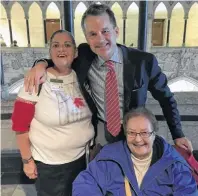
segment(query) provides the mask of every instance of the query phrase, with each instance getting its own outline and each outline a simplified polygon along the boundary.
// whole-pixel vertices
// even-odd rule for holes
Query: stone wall
[[[159,63],[159,65],[167,76],[169,81],[174,80],[178,78],[185,77],[189,79],[193,83],[198,86],[198,47],[190,48],[176,48],[158,47],[154,47],[150,49],[151,53],[155,54]],[[2,87],[3,94],[4,96],[7,89],[8,93],[15,85],[17,86],[18,81],[24,78],[24,76],[27,71],[33,64],[36,59],[48,57],[48,49],[46,48],[3,48],[2,51],[2,62],[4,73],[4,84]]]
[[[8,86],[9,87],[10,86],[19,80],[25,77],[24,76],[24,75],[28,69],[32,66],[35,60],[39,58],[43,58],[48,57],[48,49],[46,48],[2,48],[2,61],[4,73],[4,84]]]
[[[179,77],[187,77],[198,82],[198,47],[190,48],[175,48],[157,47],[153,48],[149,51],[155,55],[159,63],[159,65],[167,76],[169,81],[176,78]]]

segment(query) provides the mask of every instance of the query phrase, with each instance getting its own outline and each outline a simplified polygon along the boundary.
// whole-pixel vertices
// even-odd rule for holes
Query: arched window
[[[13,4],[11,11],[11,19],[12,27],[13,41],[15,40],[17,41],[17,45],[21,47],[27,47],[28,43],[27,42],[27,30],[25,18],[24,11],[22,7],[19,3],[17,3],[17,2]]]
[[[138,28],[139,9],[137,5],[133,2],[129,7],[127,11],[126,28],[126,45],[129,46],[133,47],[137,47],[138,35]]]
[[[168,85],[172,92],[191,92],[195,91],[198,92],[198,81],[196,81],[192,79],[181,77],[183,78],[177,78],[171,81],[170,80]]]
[[[119,35],[117,39],[117,43],[118,43],[122,44],[123,42],[123,15],[122,10],[119,4],[117,2],[113,4],[112,8],[111,8],[115,15],[116,20],[118,28],[119,28]]]
[[[1,26],[0,31],[0,42],[1,46],[10,46],[10,35],[8,21],[6,11],[2,4],[0,2],[0,12],[1,10],[0,18],[0,22]]]
[[[60,12],[57,6],[53,1],[52,3],[50,3],[47,9],[46,14],[46,26],[47,38],[48,43],[49,41],[51,36],[55,31],[60,30],[61,26],[60,28]]]
[[[83,4],[85,3],[80,2],[76,8],[75,13],[74,28],[75,39],[76,41],[77,46],[82,43],[85,43],[86,41],[84,34],[81,27],[81,22],[82,16],[86,10],[87,9],[85,5]]]
[[[172,11],[171,18],[170,27],[170,31],[169,46],[174,46],[179,47],[177,46],[182,46],[183,40],[184,24],[184,11],[183,6],[179,3],[177,3]]]
[[[194,3],[191,8],[189,12],[187,25],[186,40],[186,46],[198,46],[198,3]]]
[[[49,19],[60,19],[60,12],[57,6],[53,1],[52,3],[50,3],[47,9],[46,14],[46,18]]]
[[[42,12],[39,6],[35,1],[31,6],[29,10],[29,20],[30,42],[32,47],[43,47],[45,46],[44,39],[44,32],[43,21]]]
[[[166,44],[167,26],[167,10],[165,4],[161,2],[157,7],[154,14],[154,18],[152,26],[152,45],[155,46],[164,46]]]

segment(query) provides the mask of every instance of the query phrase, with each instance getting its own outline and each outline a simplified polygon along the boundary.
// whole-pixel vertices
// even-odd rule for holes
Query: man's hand
[[[44,62],[40,62],[34,66],[27,74],[24,80],[25,91],[31,93],[33,92],[33,88],[35,88],[35,93],[39,92],[38,91],[39,84],[43,83],[44,81],[45,83],[46,77],[46,70],[47,64]]]
[[[35,163],[33,159],[28,163],[23,165],[23,170],[26,175],[29,179],[33,179],[37,178],[38,174],[37,172],[37,168]]]
[[[174,140],[175,145],[177,145],[177,146],[182,148],[190,152],[194,151],[193,150],[193,148],[191,142],[185,137],[181,137],[183,138],[178,138]]]

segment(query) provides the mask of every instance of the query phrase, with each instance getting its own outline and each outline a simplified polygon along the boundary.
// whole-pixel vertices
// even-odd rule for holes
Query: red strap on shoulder
[[[16,100],[14,106],[14,111],[13,111],[11,119],[12,119],[12,130],[18,132],[24,132],[29,130],[30,124],[34,116],[35,112],[35,105],[34,103],[18,100]]]

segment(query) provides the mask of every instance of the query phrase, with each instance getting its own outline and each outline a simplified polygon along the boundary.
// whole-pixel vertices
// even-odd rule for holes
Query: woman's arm
[[[19,149],[21,154],[22,160],[26,160],[28,162],[24,163],[23,164],[23,170],[27,177],[31,178],[29,179],[33,179],[37,178],[37,170],[36,165],[32,157],[32,155],[30,147],[29,133],[28,131],[26,132],[16,132],[16,138]]]
[[[31,146],[29,138],[29,128],[35,112],[35,103],[18,97],[16,101],[15,100],[14,108],[12,116],[12,128],[16,133],[16,138],[17,142],[21,155],[23,163],[23,169],[25,173],[29,178],[33,179],[37,177],[37,171],[35,163],[32,157],[30,146]]]
[[[29,133],[28,131],[26,132],[16,132],[16,136],[17,144],[21,154],[22,159],[26,159],[27,160],[31,158],[32,154],[31,155],[30,142],[29,137]]]

